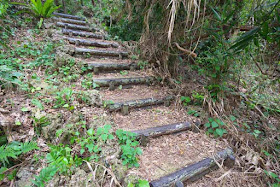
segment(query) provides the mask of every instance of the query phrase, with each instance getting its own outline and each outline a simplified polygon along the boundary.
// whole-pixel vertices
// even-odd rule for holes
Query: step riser
[[[103,36],[92,33],[87,33],[80,31],[71,30],[67,29],[63,29],[62,32],[63,34],[68,35],[71,37],[72,36],[77,36],[89,38],[103,39]]]
[[[108,106],[106,107],[108,108],[110,112],[124,110],[135,108],[140,108],[148,106],[152,106],[161,105],[171,101],[175,98],[171,96],[169,96],[162,99],[150,98],[146,99],[142,99],[131,101],[124,102],[120,103],[115,103]],[[123,111],[124,114],[126,114],[128,113]]]
[[[107,71],[124,70],[136,70],[140,69],[140,65],[139,67],[136,63],[125,64],[127,63],[121,64],[90,64],[90,63],[87,65],[93,67],[95,73],[99,73],[101,71]]]
[[[190,123],[187,122],[183,123],[179,123],[167,125],[156,127],[145,129],[144,130],[130,131],[134,133],[139,137],[145,136],[146,137],[153,138],[158,137],[164,135],[172,134],[184,131],[191,130],[192,130],[192,126]]]
[[[152,187],[166,187],[173,186],[177,181],[188,182],[192,182],[199,179],[214,170],[219,168],[216,162],[220,163],[225,160],[224,164],[233,165],[235,160],[233,155],[233,151],[230,149],[226,149],[216,154],[215,159],[211,158],[207,158],[199,162],[189,166],[183,168],[173,173],[166,176],[162,177],[159,179],[151,182],[150,185]]]
[[[128,57],[128,53],[126,52],[119,51],[121,52],[113,51],[100,50],[88,49],[80,48],[76,48],[75,50],[75,54],[82,55],[91,54],[89,55],[99,56],[104,57],[102,56],[111,57],[118,57],[122,58],[124,57]]]
[[[90,46],[94,47],[107,48],[113,47],[116,48],[119,46],[117,45],[112,43],[102,42],[93,41],[78,39],[70,38],[66,38],[69,42],[70,44],[74,44],[78,46]]]
[[[84,26],[87,25],[87,22],[78,20],[64,18],[60,18],[54,17],[53,19],[58,22],[68,23],[73,24]]]
[[[153,79],[150,77],[142,77],[138,78],[131,78],[115,79],[95,79],[92,81],[101,87],[117,86],[122,85],[131,85],[146,84],[151,83]]]
[[[76,30],[85,31],[91,32],[95,30],[94,29],[84,26],[77,25],[73,24],[64,23],[60,22],[58,22],[55,24],[59,27],[66,29],[72,29]]]
[[[60,13],[54,13],[52,14],[58,17],[60,17],[72,19],[85,21],[85,18],[80,17],[72,15]]]

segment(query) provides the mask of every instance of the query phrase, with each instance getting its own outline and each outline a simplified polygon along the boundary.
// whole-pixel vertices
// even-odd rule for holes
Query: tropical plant
[[[59,6],[55,6],[54,1],[55,0],[46,0],[43,4],[41,0],[30,0],[30,2],[28,3],[12,3],[15,4],[22,5],[26,7],[28,9],[27,11],[33,15],[38,18],[48,18],[52,16],[53,12],[59,8],[61,7]]]

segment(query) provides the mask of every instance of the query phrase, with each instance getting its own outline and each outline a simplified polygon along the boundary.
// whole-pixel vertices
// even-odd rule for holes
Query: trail
[[[225,160],[234,160],[231,150],[229,150],[224,142],[207,137],[204,133],[199,131],[199,126],[196,126],[194,117],[188,115],[185,110],[179,109],[174,105],[175,97],[169,88],[159,84],[152,71],[144,67],[135,60],[129,58],[130,55],[124,47],[117,42],[104,40],[104,37],[89,26],[85,19],[72,15],[56,13],[54,18],[57,27],[62,29],[63,37],[69,45],[75,48],[73,55],[93,68],[93,81],[99,89],[103,99],[104,107],[115,123],[117,128],[135,132],[140,138],[140,140],[144,154],[139,158],[140,168],[129,171],[149,180],[151,186],[169,186],[175,184],[178,186],[189,183],[202,177],[218,167],[214,159],[219,162]]]

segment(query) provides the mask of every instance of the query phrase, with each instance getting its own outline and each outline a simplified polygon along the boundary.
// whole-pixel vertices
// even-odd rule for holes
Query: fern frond
[[[8,165],[9,163],[9,159],[8,161],[9,156],[11,158],[17,158],[17,156],[16,151],[15,151],[11,148],[8,146],[4,146],[4,145],[0,147],[0,161],[5,167],[7,163]]]
[[[49,167],[42,169],[39,175],[40,176],[35,176],[35,180],[32,181],[32,183],[36,186],[40,187],[44,187],[47,182],[51,180],[58,170],[57,167],[53,166],[49,166]]]
[[[24,142],[26,143],[22,143],[20,146],[21,149],[20,149],[22,153],[26,153],[33,150],[38,149],[39,149],[36,142]]]

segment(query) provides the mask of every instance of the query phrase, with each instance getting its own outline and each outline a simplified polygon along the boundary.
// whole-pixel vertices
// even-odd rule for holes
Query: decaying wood
[[[175,42],[176,43],[174,43],[177,48],[183,52],[193,57],[194,58],[198,57],[197,56],[197,54],[189,50],[185,49],[180,46],[179,45],[179,44]]]
[[[85,21],[85,18],[84,18],[77,16],[67,14],[59,13],[53,13],[53,15],[60,17],[72,19]]]
[[[111,112],[116,111],[117,111],[121,110],[123,106],[128,106],[130,108],[139,108],[147,106],[151,106],[163,104],[166,100],[173,100],[174,98],[174,96],[166,96],[168,97],[160,98],[153,98],[141,99],[129,101],[121,102],[108,105],[107,107]]]
[[[97,79],[93,79],[93,82],[100,86],[101,87],[107,87],[111,85],[112,83],[114,86],[121,85],[128,85],[143,84],[150,83],[153,79],[153,77],[130,77],[128,78],[113,78]]]
[[[162,177],[159,179],[151,182],[150,185],[152,187],[168,187],[173,185],[178,181],[187,182],[191,182],[197,180],[205,175],[218,168],[217,162],[218,163],[222,162],[231,164],[234,163],[234,158],[232,149],[228,148],[224,150],[219,152],[212,158],[207,158],[203,160],[189,166],[183,168],[177,171],[166,176]]]
[[[78,31],[67,29],[62,29],[62,33],[66,35],[73,36],[78,36],[90,38],[103,39],[103,36],[101,35],[88,32]]]
[[[87,46],[91,46],[105,48],[114,47],[112,48],[117,48],[120,46],[115,43],[106,42],[94,41],[82,39],[76,38],[72,38],[66,37],[66,39],[70,42],[68,43],[79,45]]]
[[[73,29],[77,30],[90,31],[88,32],[94,31],[94,29],[87,26],[83,26],[79,25],[66,23],[58,22],[55,24],[59,27],[61,27],[65,29]]]
[[[80,25],[85,25],[88,23],[86,21],[76,20],[65,18],[54,17],[52,18],[56,21],[59,21],[64,23],[68,23]]]
[[[105,71],[122,70],[129,70],[133,68],[134,70],[135,68],[135,70],[140,68],[140,66],[136,65],[138,64],[134,62],[128,63],[99,63],[91,62],[93,63],[88,63],[87,62],[88,66],[93,66],[91,67],[97,68],[98,71]]]
[[[120,57],[127,57],[128,55],[128,53],[123,51],[113,51],[105,50],[93,49],[79,48],[75,48],[75,53],[78,54],[87,54],[87,53],[92,55],[99,56],[103,56]]]
[[[138,136],[140,137],[141,136],[151,137],[152,138],[164,135],[171,134],[178,132],[189,130],[193,129],[192,128],[192,126],[189,122],[185,122],[183,123],[178,123],[172,124],[156,127],[154,127],[142,130],[132,131],[134,133]]]

